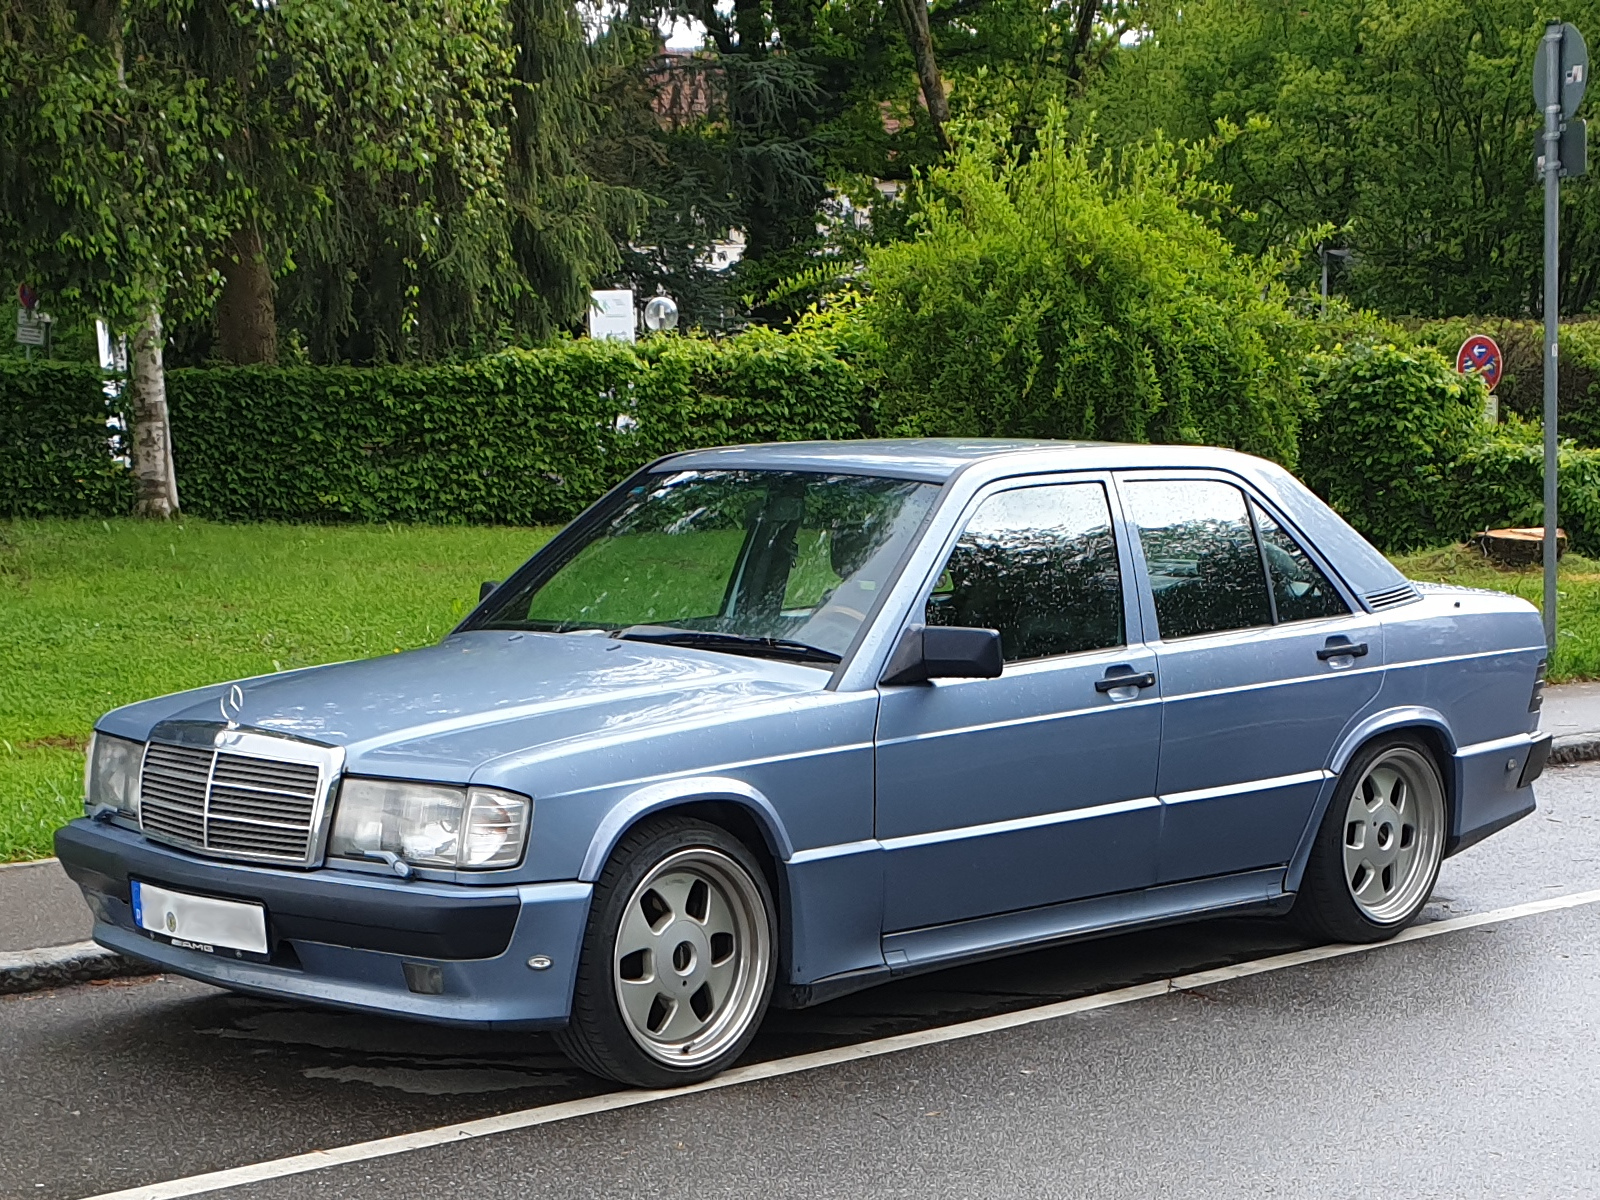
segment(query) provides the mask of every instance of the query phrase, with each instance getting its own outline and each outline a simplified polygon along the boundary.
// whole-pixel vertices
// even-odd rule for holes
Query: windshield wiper
[[[673,645],[678,645],[743,654],[767,656],[805,662],[836,663],[841,662],[841,655],[825,649],[789,639],[651,625],[635,625],[613,632],[612,636],[621,639]]]

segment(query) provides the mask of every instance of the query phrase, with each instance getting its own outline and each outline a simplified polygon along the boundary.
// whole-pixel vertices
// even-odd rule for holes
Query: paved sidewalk
[[[70,881],[55,859],[41,862],[0,867],[0,953],[28,950],[40,947],[61,945],[89,939],[93,924],[92,917],[77,886]]]
[[[1554,734],[1557,739],[1574,735],[1591,733],[1600,734],[1600,683],[1577,683],[1547,687],[1541,714],[1541,728]]]
[[[21,972],[30,980],[44,979],[54,983],[84,977],[85,971],[96,977],[126,973],[132,965],[86,943],[93,924],[79,890],[65,875],[54,858],[37,863],[0,867],[0,993],[41,984],[20,982]],[[1545,692],[1541,727],[1556,735],[1552,763],[1600,759],[1600,682],[1551,686]],[[7,986],[8,973],[14,985]]]

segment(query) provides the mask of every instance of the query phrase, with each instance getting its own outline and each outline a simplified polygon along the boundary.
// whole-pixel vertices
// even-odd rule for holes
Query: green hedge
[[[1502,425],[1489,425],[1482,416],[1484,393],[1481,383],[1461,377],[1433,347],[1359,343],[1312,356],[1308,379],[1317,407],[1303,429],[1302,468],[1305,479],[1367,537],[1386,550],[1403,551],[1463,540],[1484,528],[1539,525],[1543,520],[1543,456],[1541,427],[1512,413]],[[1560,452],[1559,518],[1573,548],[1587,555],[1600,555],[1600,450],[1584,448],[1567,439]]]
[[[99,369],[81,364],[0,360],[0,516],[105,516],[129,511],[134,490],[128,472],[112,458],[114,430],[108,428],[107,419],[118,413],[103,391]]]
[[[1458,464],[1454,505],[1456,538],[1463,538],[1484,528],[1537,526],[1543,522],[1543,446],[1541,426],[1513,418],[1505,426],[1467,450]],[[1558,520],[1574,550],[1591,557],[1600,556],[1600,449],[1582,448],[1567,440],[1560,449],[1558,460]]]
[[[761,330],[719,343],[689,338],[657,339],[638,345],[578,340],[532,351],[511,351],[464,364],[417,368],[218,368],[173,371],[169,378],[177,471],[185,511],[215,519],[527,523],[567,519],[630,471],[662,454],[704,445],[861,436],[866,412],[856,374],[832,354],[807,343]]]

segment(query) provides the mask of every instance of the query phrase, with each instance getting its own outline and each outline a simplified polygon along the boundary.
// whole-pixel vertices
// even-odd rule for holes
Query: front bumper
[[[579,947],[589,908],[591,884],[568,882],[502,887],[431,883],[335,870],[289,871],[202,859],[149,841],[135,831],[79,819],[57,832],[56,850],[66,872],[82,889],[96,919],[93,937],[100,945],[175,973],[244,992],[445,1023],[542,1029],[564,1024],[568,1016]],[[262,903],[267,913],[270,959],[264,963],[181,948],[153,938],[136,927],[130,905],[129,877],[177,890]],[[411,990],[410,981],[428,980],[428,993]],[[544,969],[530,969],[529,959],[550,960]]]

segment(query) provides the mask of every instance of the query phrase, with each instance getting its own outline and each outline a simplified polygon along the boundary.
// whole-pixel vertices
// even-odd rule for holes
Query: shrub
[[[627,473],[662,454],[703,445],[859,436],[866,418],[864,392],[851,369],[824,348],[763,330],[720,342],[689,338],[657,338],[636,346],[586,340],[494,355],[470,363],[419,368],[221,368],[172,371],[168,381],[180,491],[187,512],[220,519],[531,523],[569,518]]]
[[[1438,352],[1429,348],[1403,349],[1391,343],[1365,343],[1311,355],[1308,362],[1316,413],[1302,428],[1301,473],[1306,482],[1367,537],[1385,550],[1400,551],[1457,539],[1464,531],[1454,507],[1458,462],[1487,435],[1482,413],[1485,396],[1481,382],[1457,374]]]
[[[83,364],[0,360],[0,516],[102,516],[126,512],[132,504],[133,485],[125,468],[114,459],[116,432],[106,422],[119,413],[103,392],[100,370]]]
[[[1070,137],[1056,112],[1026,160],[1002,146],[1002,139],[980,129],[922,183],[914,237],[870,253],[861,313],[881,348],[883,418],[896,433],[1001,435],[1221,444],[1292,463],[1305,395],[1298,369],[1306,331],[1284,305],[1272,262],[1241,257],[1198,211],[1224,199],[1193,176],[1201,150],[1160,144],[1134,148],[1116,165],[1097,159],[1093,141]]]
[[[1491,527],[1542,525],[1544,518],[1543,489],[1543,438],[1541,426],[1513,417],[1503,426],[1465,451],[1457,466],[1456,501],[1453,510],[1458,538]],[[1558,522],[1568,535],[1569,547],[1590,557],[1600,552],[1600,450],[1580,447],[1566,440],[1558,453]]]

